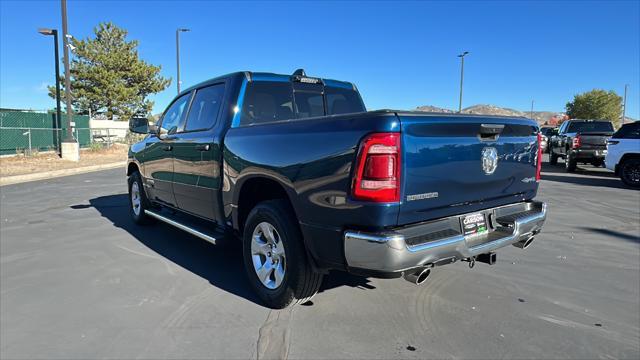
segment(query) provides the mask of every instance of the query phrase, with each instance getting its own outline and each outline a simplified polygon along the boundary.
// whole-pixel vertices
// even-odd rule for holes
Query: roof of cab
[[[186,93],[196,88],[199,88],[217,82],[231,78],[244,76],[249,81],[263,81],[286,82],[291,81],[292,75],[279,74],[264,72],[259,72],[239,71],[220,76],[201,82],[182,91],[180,94]],[[321,79],[325,86],[336,87],[350,89],[355,89],[355,85],[349,82],[322,78],[317,79]],[[311,78],[316,78],[318,77],[307,76]]]

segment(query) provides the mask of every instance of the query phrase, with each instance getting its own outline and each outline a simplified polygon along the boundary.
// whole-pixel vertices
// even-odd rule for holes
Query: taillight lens
[[[574,137],[572,143],[572,148],[576,149],[577,148],[581,147],[581,139],[580,135],[578,135]]]
[[[541,178],[541,176],[542,156],[543,156],[541,143],[542,139],[542,135],[539,133],[537,134],[538,146],[537,158],[536,171],[536,181],[539,182]]]
[[[377,202],[398,202],[400,199],[400,185],[401,169],[400,158],[401,146],[399,133],[375,133],[367,136],[361,143],[358,154],[352,187],[352,194],[355,199]]]

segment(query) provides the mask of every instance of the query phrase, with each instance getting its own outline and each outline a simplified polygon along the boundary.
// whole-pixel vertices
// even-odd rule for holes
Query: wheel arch
[[[640,153],[632,153],[628,152],[623,155],[615,166],[615,168],[614,172],[616,175],[620,175],[620,168],[623,163],[628,160],[633,159],[640,159]]]
[[[127,176],[131,176],[135,171],[140,172],[140,169],[137,163],[133,161],[132,161],[128,163],[127,168],[126,174]]]
[[[234,197],[234,204],[236,204],[233,214],[233,226],[235,230],[242,234],[247,217],[252,209],[259,203],[267,200],[282,199],[287,202],[297,217],[294,204],[292,200],[292,189],[286,186],[280,181],[268,176],[261,175],[255,176],[245,179],[242,183],[237,185],[237,191]],[[298,222],[298,218],[294,221]]]

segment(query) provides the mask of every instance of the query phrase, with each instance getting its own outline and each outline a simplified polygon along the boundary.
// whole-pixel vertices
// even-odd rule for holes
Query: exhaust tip
[[[431,269],[430,268],[426,268],[419,274],[416,281],[416,285],[420,285],[425,282],[430,275],[431,271]]]
[[[515,246],[519,248],[524,249],[528,248],[532,243],[534,239],[534,237],[531,237],[527,239],[513,244]]]
[[[411,273],[405,273],[403,276],[404,279],[416,285],[420,285],[424,283],[428,278],[431,272],[431,268],[423,268]]]

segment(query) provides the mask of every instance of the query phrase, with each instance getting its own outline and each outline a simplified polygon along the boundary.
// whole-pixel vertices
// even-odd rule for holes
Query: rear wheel
[[[577,164],[576,160],[571,158],[570,154],[567,154],[565,160],[565,168],[566,172],[575,172],[577,165]]]
[[[245,225],[243,239],[243,256],[246,270],[251,285],[259,297],[270,307],[276,309],[281,309],[296,303],[303,303],[311,299],[317,292],[322,282],[322,275],[313,271],[305,252],[301,233],[295,221],[295,217],[288,203],[282,200],[269,200],[259,204],[250,212]]]
[[[556,155],[551,149],[550,152],[549,161],[550,165],[556,165],[558,160],[558,155]]]
[[[140,173],[136,171],[128,178],[129,200],[129,208],[132,219],[136,224],[143,225],[152,223],[154,219],[148,216],[145,212],[145,210],[150,209],[151,205],[146,196],[141,178]]]
[[[640,187],[640,159],[628,159],[623,162],[620,166],[620,178],[626,185],[634,187]]]

